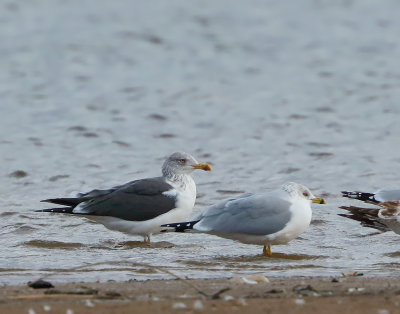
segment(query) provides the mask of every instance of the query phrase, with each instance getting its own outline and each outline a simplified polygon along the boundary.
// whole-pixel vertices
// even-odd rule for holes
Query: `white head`
[[[198,169],[206,171],[211,171],[211,166],[205,163],[200,163],[191,155],[184,152],[176,152],[167,158],[162,167],[163,176],[167,177],[171,177],[175,175],[189,174],[193,172],[194,170]]]
[[[291,197],[305,199],[310,201],[310,202],[322,204],[326,204],[327,203],[323,199],[319,197],[315,197],[309,189],[303,185],[293,182],[289,182],[284,184],[281,188],[288,193]]]

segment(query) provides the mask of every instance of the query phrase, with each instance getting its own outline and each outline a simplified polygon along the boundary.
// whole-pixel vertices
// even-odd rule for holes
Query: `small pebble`
[[[94,305],[92,301],[90,300],[86,300],[85,306],[86,305],[88,307],[94,307]]]
[[[50,312],[51,308],[49,305],[44,305],[43,307],[44,311],[48,312],[49,310]]]
[[[28,314],[36,314],[36,313],[31,307],[28,311]]]
[[[204,307],[202,301],[198,300],[196,300],[193,305],[193,308],[196,310],[202,310]]]
[[[184,303],[180,302],[175,302],[172,307],[174,309],[185,309],[186,307],[186,305]]]
[[[67,309],[66,312],[66,314],[74,314],[74,311],[71,309]]]
[[[225,295],[224,297],[224,301],[229,301],[234,300],[234,297],[229,295]]]
[[[257,284],[257,282],[246,278],[247,277],[242,277],[242,281],[245,283],[250,284]]]
[[[257,283],[268,283],[270,282],[268,278],[262,275],[251,275],[253,276],[248,276],[247,279],[253,281],[255,281]]]
[[[40,279],[33,282],[28,282],[28,286],[34,289],[43,289],[54,288],[54,287],[50,282]]]
[[[300,305],[304,305],[306,303],[304,299],[296,299],[295,302],[295,304]]]
[[[230,279],[231,282],[236,283],[256,284],[263,283],[269,283],[270,281],[265,276],[259,275],[252,275],[254,276],[242,277],[236,276]]]
[[[386,309],[379,309],[378,312],[378,314],[389,314],[389,311]]]
[[[355,287],[357,288],[349,288],[348,291],[350,293],[357,292],[361,292],[365,290],[365,288],[359,288]]]

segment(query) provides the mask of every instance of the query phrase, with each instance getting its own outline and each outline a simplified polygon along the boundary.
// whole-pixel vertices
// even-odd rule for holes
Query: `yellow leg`
[[[269,244],[267,249],[266,245],[264,245],[263,251],[263,255],[266,256],[270,257],[272,256],[271,247]]]

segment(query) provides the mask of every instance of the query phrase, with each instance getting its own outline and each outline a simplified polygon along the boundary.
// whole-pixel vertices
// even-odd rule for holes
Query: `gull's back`
[[[194,226],[194,229],[205,232],[227,234],[232,233],[236,233],[254,235],[265,235],[274,233],[284,228],[290,219],[291,215],[290,207],[291,203],[285,195],[283,191],[278,190],[263,194],[253,194],[249,193],[243,194],[237,197],[228,199],[218,203],[210,207],[199,217],[200,221]]]
[[[380,190],[375,193],[375,199],[380,202],[391,201],[400,200],[400,190]]]

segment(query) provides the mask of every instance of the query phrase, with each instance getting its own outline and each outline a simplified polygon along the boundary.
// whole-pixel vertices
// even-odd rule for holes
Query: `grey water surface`
[[[215,1],[140,1],[122,0],[110,1],[48,0],[0,1],[0,249],[0,284],[17,284],[52,274],[55,281],[136,280],[171,278],[170,275],[144,265],[161,266],[178,275],[193,278],[227,277],[240,274],[262,273],[267,276],[336,276],[343,272],[359,271],[366,275],[397,276],[400,263],[400,237],[392,232],[374,235],[374,230],[361,227],[358,223],[338,216],[339,206],[357,203],[341,198],[340,190],[374,191],[379,188],[400,188],[400,45],[400,2],[395,0]],[[306,184],[316,195],[325,197],[328,205],[313,205],[313,222],[308,231],[287,245],[272,247],[275,257],[268,260],[260,255],[262,248],[202,234],[165,234],[153,237],[154,245],[149,247],[137,243],[141,238],[110,231],[81,217],[32,212],[45,206],[38,201],[46,198],[67,196],[74,192],[114,186],[135,179],[159,175],[163,158],[180,149],[192,154],[198,159],[212,164],[213,172],[195,172],[199,198],[193,211],[198,212],[219,200],[247,192],[261,192],[276,188],[288,180]]]

